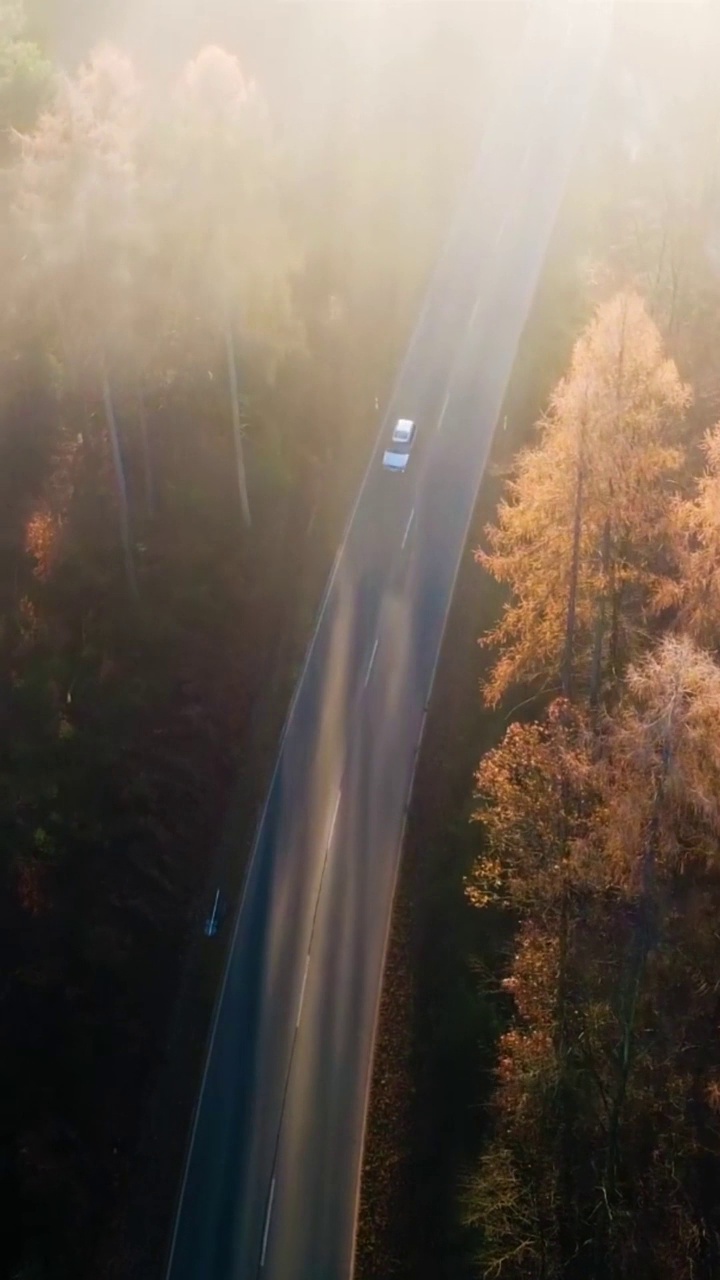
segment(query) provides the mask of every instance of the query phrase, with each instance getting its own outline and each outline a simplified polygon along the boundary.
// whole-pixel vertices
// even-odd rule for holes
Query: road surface
[[[405,814],[424,717],[458,565],[511,368],[582,129],[583,116],[609,37],[611,14],[608,6],[591,3],[532,18],[513,81],[508,83],[480,145],[478,158],[416,327],[321,610],[320,618],[289,716],[245,885],[211,1039],[168,1260],[167,1280],[346,1280],[351,1275],[366,1106],[382,970]],[[395,417],[415,417],[421,426],[407,475],[387,475],[380,466],[382,446]]]

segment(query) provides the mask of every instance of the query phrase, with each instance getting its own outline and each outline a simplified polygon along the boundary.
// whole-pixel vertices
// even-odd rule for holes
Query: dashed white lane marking
[[[408,519],[401,545],[401,549],[405,549],[404,548],[406,544],[415,513],[414,506]]]
[[[296,1029],[299,1028],[307,981],[310,959],[310,953],[308,952],[306,959],[304,974],[298,1009],[296,1024]]]
[[[451,391],[451,387],[449,384],[444,400],[437,424],[437,428],[438,432],[442,430],[443,423],[450,399]]]
[[[364,682],[366,688],[369,681],[373,666],[378,646],[378,638],[376,638],[373,647],[366,671]]]
[[[341,796],[342,792],[339,789],[331,823],[328,839],[328,846],[331,844],[338,814]]]

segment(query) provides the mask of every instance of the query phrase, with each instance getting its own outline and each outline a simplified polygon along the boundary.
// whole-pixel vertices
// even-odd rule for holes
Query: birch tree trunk
[[[561,684],[563,693],[569,700],[572,696],[572,670],[579,567],[584,475],[584,460],[581,446],[578,462],[573,529],[573,537],[569,592],[567,612],[564,650],[561,671]]]
[[[156,508],[154,479],[148,429],[147,415],[143,393],[141,389],[137,396],[137,404],[142,446],[145,499],[146,514],[150,516],[154,516]]]
[[[105,361],[103,361],[102,385],[104,410],[110,441],[117,490],[122,548],[126,575],[130,591],[134,599],[138,597],[137,581],[130,537],[130,524],[126,484],[110,383]]]
[[[252,523],[247,486],[240,413],[236,356],[232,331],[229,321],[225,323],[225,341],[228,376],[230,392],[233,432],[236,460],[238,485],[242,512],[245,525],[249,529]]]
[[[610,575],[611,543],[611,525],[610,516],[606,516],[603,531],[601,561],[602,583],[594,635],[589,697],[590,707],[596,707],[599,701],[602,671],[602,655],[607,625],[607,603]]]

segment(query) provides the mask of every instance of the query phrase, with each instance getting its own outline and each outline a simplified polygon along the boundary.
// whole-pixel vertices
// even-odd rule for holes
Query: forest
[[[720,432],[709,430],[701,442],[704,469],[693,484],[684,418],[691,397],[639,295],[628,292],[603,304],[575,347],[569,372],[554,391],[537,446],[522,454],[480,560],[489,574],[510,585],[511,600],[487,642],[500,653],[484,689],[491,705],[512,690],[533,690],[534,718],[513,721],[499,745],[484,756],[475,777],[483,847],[467,881],[467,894],[478,908],[497,901],[518,918],[512,961],[501,985],[513,1001],[514,1016],[500,1040],[493,1134],[471,1190],[471,1211],[482,1225],[488,1274],[621,1277],[636,1266],[645,1275],[717,1275],[719,1238],[715,1186],[718,1152],[717,961],[720,667],[717,661]]]
[[[484,704],[505,709],[506,731],[480,759],[474,782],[475,851],[463,885],[472,908],[503,912],[509,933],[496,970],[500,1022],[482,1150],[461,1191],[465,1223],[473,1229],[477,1274],[487,1277],[700,1278],[720,1275],[720,1059],[718,1055],[720,934],[720,436],[716,334],[720,283],[716,253],[718,95],[706,58],[717,52],[717,20],[706,9],[681,39],[677,18],[636,46],[614,84],[627,90],[629,67],[651,107],[620,140],[610,172],[617,195],[596,204],[582,326],[533,434],[511,463],[500,503],[475,555],[482,572],[500,586],[503,605],[480,639],[491,660],[481,684]]]
[[[223,945],[206,947],[201,925],[220,873],[237,890],[280,727],[332,557],[378,427],[378,414],[525,9],[516,5],[277,6],[259,18],[257,6],[158,7],[156,27],[131,4],[0,3],[0,258],[0,726],[1,934],[0,1184],[6,1221],[2,1267],[9,1280],[72,1280],[158,1275]],[[440,974],[451,934],[495,937],[490,996],[480,994],[472,955],[462,952],[461,1037],[444,1046],[441,1092],[481,1119],[472,1157],[450,1171],[432,1095],[432,1036],[425,1037],[408,1093],[424,1116],[458,1222],[445,1270],[428,1254],[433,1276],[708,1279],[720,1274],[718,989],[720,613],[720,313],[718,24],[709,7],[626,6],[567,199],[551,268],[562,282],[539,317],[533,376],[519,359],[525,408],[504,438],[506,487],[463,587],[478,662],[458,697],[486,711],[470,746],[477,768],[439,841],[458,904],[444,917],[427,894],[428,967]],[[465,769],[460,717],[446,731],[449,764]],[[158,1143],[160,1103],[173,1093],[173,1145]],[[396,1044],[406,1005],[396,998],[391,1014]],[[404,1167],[393,1124],[392,1176]],[[428,1161],[414,1175],[434,1187]]]

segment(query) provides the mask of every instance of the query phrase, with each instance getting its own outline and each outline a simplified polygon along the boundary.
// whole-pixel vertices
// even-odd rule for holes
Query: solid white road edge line
[[[402,541],[401,548],[402,550],[405,547],[408,537],[413,521],[415,513],[415,508],[413,507],[409,516]]]
[[[342,792],[341,787],[338,792],[335,806],[332,819],[327,843],[328,848],[332,842],[335,827],[339,809]]]
[[[264,1269],[270,1225],[275,1189],[275,1177],[273,1177],[271,1184],[268,1205],[265,1222],[263,1237],[262,1250],[260,1262],[260,1267]]]
[[[364,686],[367,687],[369,681],[378,647],[379,637],[376,637],[366,671],[364,682]]]
[[[304,974],[299,1003],[296,1025],[296,1030],[299,1028],[308,974],[310,959],[310,955],[309,951],[306,960]]]

